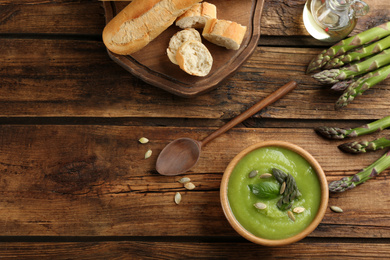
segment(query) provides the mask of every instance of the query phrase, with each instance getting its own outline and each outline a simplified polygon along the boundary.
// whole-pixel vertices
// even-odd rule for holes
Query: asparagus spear
[[[348,80],[340,81],[335,84],[331,87],[332,90],[337,91],[345,91],[351,84],[355,82],[355,79],[350,79]]]
[[[370,141],[364,141],[358,142],[356,141],[342,144],[338,146],[339,149],[345,152],[354,154],[363,153],[374,151],[385,148],[390,147],[390,139],[386,138],[381,138]]]
[[[372,43],[372,44],[353,51],[349,52],[344,55],[339,56],[332,59],[326,63],[324,67],[325,69],[329,69],[341,67],[344,65],[353,61],[358,61],[373,54],[378,53],[390,47],[390,36],[387,37],[377,42]]]
[[[390,22],[388,22],[375,27],[371,28],[356,35],[343,40],[334,45],[328,49],[322,52],[312,60],[308,66],[306,73],[309,73],[324,66],[329,60],[336,56],[342,55],[348,51],[363,45],[367,43],[376,41],[386,36],[390,35]]]
[[[315,128],[316,133],[325,137],[329,139],[342,139],[360,136],[372,133],[376,131],[380,131],[390,126],[390,116],[388,116],[381,119],[377,120],[365,125],[351,129],[346,129],[335,127],[329,127],[323,126]]]
[[[340,96],[335,105],[335,109],[339,109],[346,106],[353,101],[355,97],[362,94],[367,90],[373,86],[377,84],[390,77],[390,65],[383,67],[369,73],[358,79],[347,88],[344,93]]]
[[[327,84],[334,84],[340,81],[346,80],[354,77],[374,70],[386,65],[390,64],[390,49],[387,49],[376,55],[360,63],[350,66],[344,68],[327,70],[322,71],[313,75],[313,77],[322,83]]]
[[[329,185],[329,191],[334,192],[343,192],[347,190],[351,189],[364,182],[370,179],[375,177],[383,171],[390,167],[390,151],[387,151],[382,157],[366,168],[361,170],[361,171],[354,175],[349,177],[345,177],[340,180],[331,182]]]

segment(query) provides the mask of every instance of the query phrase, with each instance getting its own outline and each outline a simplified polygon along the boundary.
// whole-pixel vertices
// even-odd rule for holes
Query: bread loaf
[[[182,44],[178,50],[176,56],[177,61],[181,69],[191,75],[204,77],[210,72],[213,63],[213,59],[209,51],[205,45],[199,41],[193,40],[192,41],[188,41]]]
[[[201,0],[134,0],[112,19],[105,27],[103,31],[103,41],[107,48],[111,51],[118,54],[125,55],[131,54],[141,49],[163,32],[166,29],[173,24],[177,17],[181,15],[187,10],[195,4],[201,2]]]
[[[203,37],[207,40],[217,45],[222,46],[228,49],[238,50],[239,49],[246,32],[246,26],[243,26],[235,22],[225,20],[211,19],[207,21],[202,33]]]
[[[173,35],[171,39],[170,38],[169,46],[167,50],[167,54],[171,62],[175,64],[178,64],[176,59],[176,55],[177,51],[184,42],[192,40],[200,41],[201,43],[201,38],[200,33],[196,30],[192,28],[189,28],[182,30]]]
[[[208,20],[212,18],[216,18],[217,13],[216,6],[207,2],[203,2],[194,5],[176,20],[176,25],[183,29],[186,28],[204,28],[205,25],[207,21]]]

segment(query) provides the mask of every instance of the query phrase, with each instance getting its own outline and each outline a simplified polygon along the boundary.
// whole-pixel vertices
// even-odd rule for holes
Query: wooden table
[[[177,259],[198,258],[236,259],[241,258],[332,258],[337,259],[360,258],[390,258],[390,230],[389,171],[351,191],[330,195],[329,205],[336,205],[344,209],[344,213],[335,213],[328,209],[322,222],[314,232],[300,242],[280,248],[267,248],[249,242],[238,235],[230,226],[224,216],[219,199],[219,187],[222,175],[229,161],[240,151],[253,143],[274,139],[292,142],[306,149],[319,161],[330,181],[355,173],[381,156],[383,151],[357,156],[341,153],[336,147],[342,141],[328,141],[316,135],[312,128],[321,125],[336,125],[342,127],[354,127],[388,115],[390,110],[390,79],[367,91],[344,110],[334,111],[334,103],[339,96],[304,73],[307,63],[328,45],[314,40],[305,31],[301,16],[305,0],[266,0],[262,18],[262,36],[254,53],[235,74],[209,93],[191,99],[181,98],[144,83],[113,62],[108,56],[101,39],[105,21],[101,1],[0,1],[0,123],[0,206],[0,258],[92,259],[129,258]],[[294,91],[206,146],[197,165],[185,175],[191,178],[196,188],[188,192],[177,180],[181,177],[160,176],[155,170],[156,157],[166,144],[179,137],[203,138],[234,117],[290,80],[296,80],[299,85]],[[371,7],[369,15],[361,19],[352,35],[390,20],[390,1],[367,0]],[[172,199],[178,190],[183,195],[182,202],[177,206]],[[389,135],[390,130],[371,134],[370,138]],[[139,137],[149,137],[150,143],[139,144]],[[143,158],[148,148],[154,152],[148,160]]]

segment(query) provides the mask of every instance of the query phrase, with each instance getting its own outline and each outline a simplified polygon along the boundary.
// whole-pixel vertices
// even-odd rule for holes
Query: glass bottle
[[[358,18],[365,15],[369,10],[369,6],[364,2],[360,0],[307,0],[303,12],[303,20],[307,31],[316,39],[327,42],[336,42],[346,37],[354,28]]]

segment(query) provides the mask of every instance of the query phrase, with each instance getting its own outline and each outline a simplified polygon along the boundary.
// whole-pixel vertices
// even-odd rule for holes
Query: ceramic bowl
[[[277,141],[267,141],[255,144],[243,150],[230,162],[225,171],[221,183],[220,196],[222,207],[225,215],[228,221],[231,225],[241,236],[254,243],[266,246],[280,246],[290,244],[298,241],[304,238],[317,228],[322,220],[328,205],[329,192],[326,177],[320,165],[310,153],[298,146],[289,142]],[[302,156],[313,168],[317,174],[320,183],[321,191],[321,197],[319,209],[315,217],[307,227],[299,233],[291,237],[283,239],[275,240],[258,237],[254,235],[241,226],[241,225],[236,219],[230,207],[228,199],[228,185],[229,179],[235,167],[240,160],[249,153],[255,150],[264,147],[281,147],[292,151]]]

